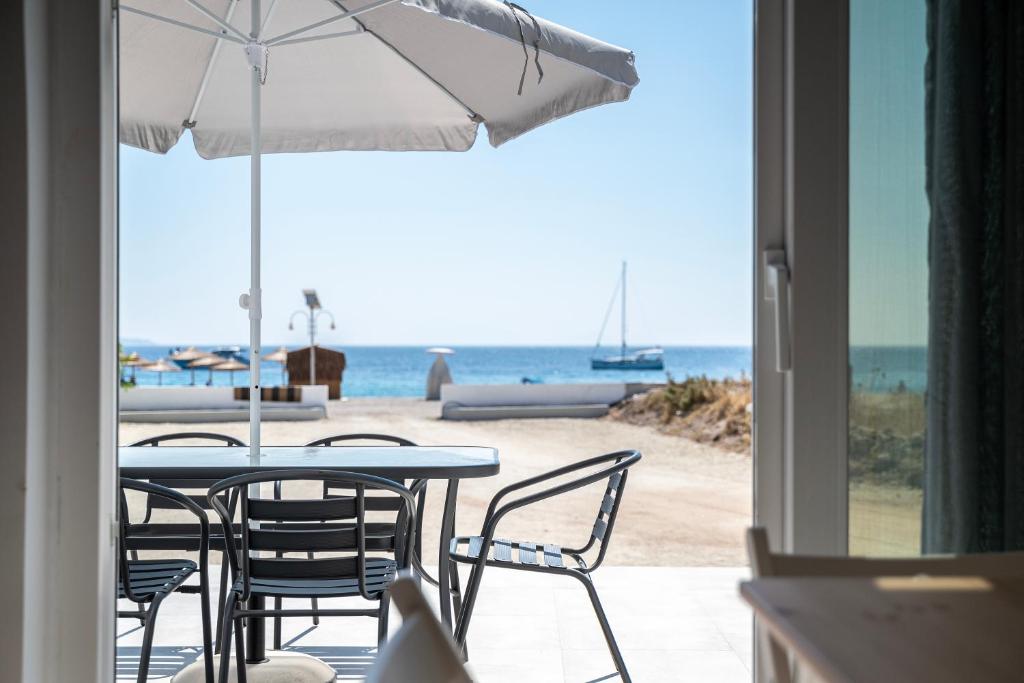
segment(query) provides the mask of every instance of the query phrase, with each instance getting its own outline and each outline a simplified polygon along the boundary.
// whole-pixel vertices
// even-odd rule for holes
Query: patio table
[[[499,457],[496,449],[484,447],[409,447],[397,446],[293,447],[261,447],[258,457],[252,457],[247,449],[228,447],[129,447],[119,447],[119,466],[121,475],[132,478],[217,479],[247,473],[289,469],[338,470],[398,479],[426,479],[447,481],[438,555],[438,577],[441,620],[450,628],[452,624],[448,547],[453,535],[459,480],[493,476],[499,472]],[[253,618],[247,631],[247,661],[253,663],[265,661],[265,618]],[[263,605],[251,604],[252,609],[262,609]]]

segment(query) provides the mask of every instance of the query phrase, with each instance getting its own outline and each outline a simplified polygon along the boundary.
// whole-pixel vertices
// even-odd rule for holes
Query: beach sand
[[[456,534],[478,534],[486,506],[493,494],[505,485],[583,458],[622,449],[639,449],[645,457],[631,472],[606,560],[607,564],[651,566],[737,566],[746,564],[742,536],[752,517],[751,460],[749,454],[737,454],[679,437],[662,434],[652,427],[626,424],[609,419],[549,419],[460,422],[439,420],[439,403],[407,398],[362,398],[330,402],[326,420],[264,423],[262,440],[265,445],[300,445],[318,437],[339,433],[372,432],[399,435],[424,445],[478,445],[498,448],[502,472],[496,477],[464,481],[460,487]],[[552,542],[567,546],[582,545],[588,538],[604,488],[600,485],[509,514],[498,530],[498,536],[527,541]],[[226,433],[248,442],[248,424],[238,422],[193,424],[120,424],[119,442],[124,445],[151,435],[191,429]],[[443,501],[443,486],[433,482],[429,488],[424,539],[425,557],[436,557],[439,518]],[[141,519],[141,500],[134,496],[130,501],[132,519]]]

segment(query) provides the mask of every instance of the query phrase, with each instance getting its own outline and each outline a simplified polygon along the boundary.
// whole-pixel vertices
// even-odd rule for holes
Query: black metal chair
[[[120,521],[118,598],[128,599],[138,606],[137,610],[116,612],[119,618],[138,619],[145,629],[141,648],[137,681],[143,683],[147,680],[157,614],[163,600],[173,592],[198,593],[200,597],[203,638],[203,652],[206,681],[212,683],[214,678],[207,564],[209,537],[209,524],[205,511],[184,494],[156,484],[121,478],[120,485],[121,517]],[[142,492],[152,497],[158,497],[167,504],[190,511],[197,516],[199,563],[184,559],[148,559],[128,558],[131,533],[127,520],[127,502],[124,489]],[[194,574],[199,574],[199,585],[186,585],[186,581]]]
[[[306,444],[307,447],[334,446],[344,447],[356,445],[352,442],[373,442],[401,446],[417,446],[414,442],[397,436],[369,433],[355,433],[329,436],[317,439]],[[415,544],[412,561],[419,574],[436,586],[436,580],[423,570],[421,560],[423,510],[425,503],[427,480],[416,480],[407,485],[417,496],[417,502],[415,522]],[[335,482],[324,481],[322,495],[326,499],[351,494],[351,487],[340,486]],[[281,649],[281,618],[274,618],[273,637],[274,649]],[[311,601],[313,613],[312,620],[314,625],[319,625],[318,606],[317,601],[314,597]],[[281,499],[282,493],[281,482],[275,482],[274,491],[275,499]],[[275,608],[280,608],[281,601],[279,597],[275,602]],[[404,485],[408,484],[403,480],[395,480]],[[315,554],[309,553],[308,557],[313,558]]]
[[[469,625],[485,567],[497,567],[570,576],[580,581],[586,589],[619,674],[628,683],[631,679],[590,575],[603,563],[622,498],[629,469],[642,458],[638,451],[620,451],[582,461],[505,487],[494,496],[489,505],[480,535],[452,538],[450,546],[450,557],[454,562],[473,565],[456,626],[456,642],[465,649]],[[555,544],[507,540],[495,537],[498,522],[513,511],[602,481],[608,482],[589,540],[580,548],[566,548]],[[501,504],[503,499],[511,493],[570,475],[578,475],[564,482]],[[588,563],[583,556],[597,549],[593,563]],[[458,591],[457,583],[453,582],[454,591]]]
[[[155,523],[151,521],[155,510],[172,509],[177,507],[158,496],[147,495],[145,517],[139,522],[130,524],[133,557],[137,557],[137,550],[170,550],[197,551],[199,526],[192,523]],[[155,478],[148,481],[154,484],[183,492],[191,501],[207,512],[213,509],[207,498],[208,488],[216,483],[218,479],[187,479]],[[178,432],[149,437],[136,442],[130,446],[148,446],[157,447],[168,442],[191,440],[213,442],[231,447],[246,447],[245,443],[230,435],[208,432]],[[229,563],[226,554],[225,538],[217,525],[215,532],[209,535],[209,548],[222,551],[216,634],[220,632],[223,620],[223,598],[228,586]],[[238,543],[237,528],[234,539]]]
[[[366,616],[378,618],[378,647],[387,639],[389,597],[386,591],[401,569],[408,569],[414,532],[415,499],[409,489],[388,479],[348,472],[324,470],[285,470],[246,474],[226,479],[211,487],[208,498],[225,526],[225,534],[232,526],[232,514],[224,504],[224,494],[238,497],[241,514],[241,546],[237,551],[233,546],[228,554],[236,580],[226,599],[222,638],[220,681],[227,682],[233,622],[239,683],[244,683],[244,640],[241,634],[242,619],[253,617],[312,616],[314,609],[279,609],[244,609],[239,604],[252,598],[308,598],[359,597],[379,603],[374,609],[316,609],[319,616]],[[249,499],[248,485],[286,481],[328,481],[350,489],[351,495],[317,499]],[[387,519],[383,522],[367,521],[368,512]],[[250,557],[250,551],[274,554],[270,557]],[[328,557],[308,557],[312,553],[333,553]],[[286,553],[296,553],[303,557],[282,557]]]

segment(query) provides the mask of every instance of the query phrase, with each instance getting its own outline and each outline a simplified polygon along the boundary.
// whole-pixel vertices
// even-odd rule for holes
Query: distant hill
[[[122,346],[136,347],[141,346],[157,346],[159,345],[150,340],[141,338],[123,337],[118,340]]]

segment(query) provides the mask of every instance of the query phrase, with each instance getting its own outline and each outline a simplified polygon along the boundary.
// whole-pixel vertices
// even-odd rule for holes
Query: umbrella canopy
[[[226,371],[247,370],[249,366],[242,362],[235,359],[229,359],[213,365],[211,369],[219,371]]]
[[[263,359],[268,361],[282,363],[287,363],[287,350],[285,346],[281,346],[274,352],[264,355]]]
[[[211,366],[211,370],[224,371],[229,371],[231,385],[234,386],[233,372],[239,370],[245,370],[250,369],[248,365],[236,359],[230,359]]]
[[[152,363],[144,366],[147,371],[162,373],[169,372],[178,372],[182,369],[177,365],[166,360],[168,359],[162,358]]]
[[[134,352],[120,359],[120,365],[127,367],[144,367],[153,363],[154,362],[147,359],[141,358],[137,352]]]
[[[485,124],[491,145],[497,146],[549,121],[601,104],[626,100],[638,80],[632,52],[583,35],[534,16],[515,5],[488,0],[351,0],[328,2],[285,0],[263,2],[255,42],[252,38],[251,0],[190,0],[170,3],[165,0],[128,0],[120,4],[120,113],[122,142],[158,153],[166,153],[189,128],[198,154],[210,159],[251,153],[249,74],[258,67],[262,84],[262,152],[306,152],[340,150],[467,150],[474,144],[479,124]]]
[[[176,361],[193,361],[211,355],[207,352],[199,350],[193,346],[186,349],[178,351],[170,355],[170,359]]]

